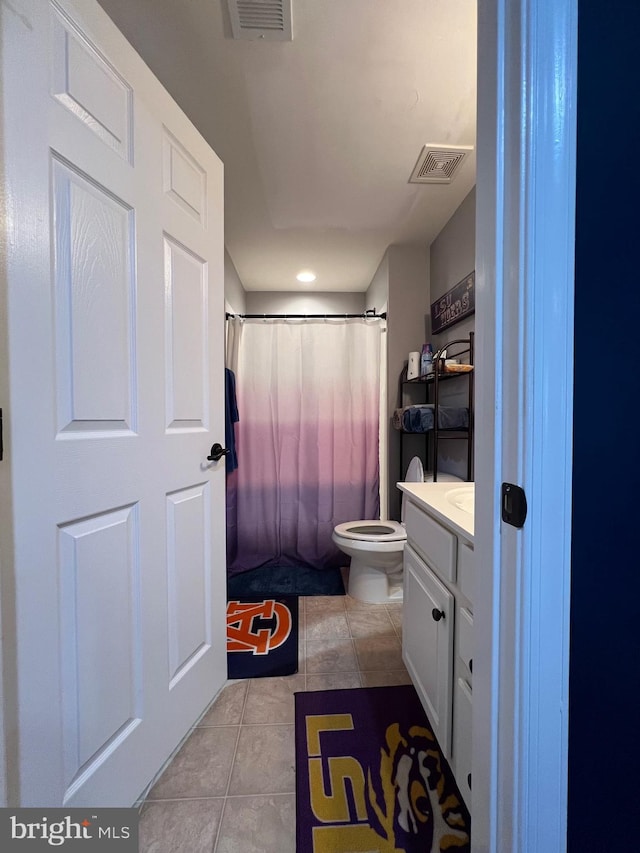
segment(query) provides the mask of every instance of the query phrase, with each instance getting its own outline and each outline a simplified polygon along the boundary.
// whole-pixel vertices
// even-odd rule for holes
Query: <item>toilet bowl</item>
[[[406,539],[406,532],[403,525],[394,521],[380,521],[362,520],[340,524],[335,527],[331,538],[340,550],[351,558],[347,591],[350,596],[363,602],[374,603],[402,600],[402,580],[403,552]]]
[[[334,528],[332,539],[341,551],[351,558],[347,591],[352,598],[368,603],[378,603],[402,601],[403,593],[403,553],[406,540],[406,531],[403,522],[380,520],[359,520],[339,524]],[[414,457],[409,464],[404,482],[421,482],[425,480],[422,463],[419,457]],[[438,479],[454,481],[461,481],[455,476],[439,475]]]

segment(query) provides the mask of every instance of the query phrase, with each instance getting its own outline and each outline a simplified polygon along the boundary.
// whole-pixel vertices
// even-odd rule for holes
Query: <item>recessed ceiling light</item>
[[[303,270],[296,275],[297,280],[304,283],[310,283],[316,280],[316,275],[312,271],[308,270]]]

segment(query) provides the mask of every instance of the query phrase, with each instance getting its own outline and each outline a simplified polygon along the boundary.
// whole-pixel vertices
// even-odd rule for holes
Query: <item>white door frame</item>
[[[573,384],[573,326],[577,35],[577,0],[479,0],[477,243],[477,329],[476,562],[479,580],[474,597],[475,655],[473,695],[474,718],[473,793],[472,851],[557,853],[566,849],[568,668]],[[527,522],[521,531],[500,521],[502,480],[524,487],[528,502]]]

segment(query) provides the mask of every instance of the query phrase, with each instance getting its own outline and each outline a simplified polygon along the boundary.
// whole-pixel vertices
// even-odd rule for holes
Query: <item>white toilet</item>
[[[331,538],[342,552],[351,557],[347,593],[355,599],[369,603],[380,603],[403,600],[403,553],[406,537],[405,524],[392,521],[360,520],[336,525]],[[405,482],[423,482],[425,478],[420,457],[414,457],[408,466]],[[461,478],[439,473],[438,480],[459,482]]]

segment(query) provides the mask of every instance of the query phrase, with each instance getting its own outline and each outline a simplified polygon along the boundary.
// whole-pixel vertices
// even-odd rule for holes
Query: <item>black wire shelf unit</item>
[[[433,473],[434,483],[438,478],[439,447],[442,440],[467,441],[466,481],[473,481],[474,395],[474,369],[463,372],[445,372],[445,357],[458,359],[474,368],[474,333],[470,332],[469,337],[449,341],[438,349],[433,356],[434,373],[410,379],[407,378],[407,367],[403,368],[400,378],[399,396],[401,407],[404,403],[404,388],[418,386],[424,390],[424,404],[433,403],[434,409],[433,428],[423,433],[400,430],[400,476],[404,477],[408,462],[405,458],[406,454],[406,444],[408,437],[424,437],[424,467]],[[439,426],[439,407],[441,403],[441,384],[453,381],[468,383],[467,393],[468,421],[468,428],[447,429]]]

